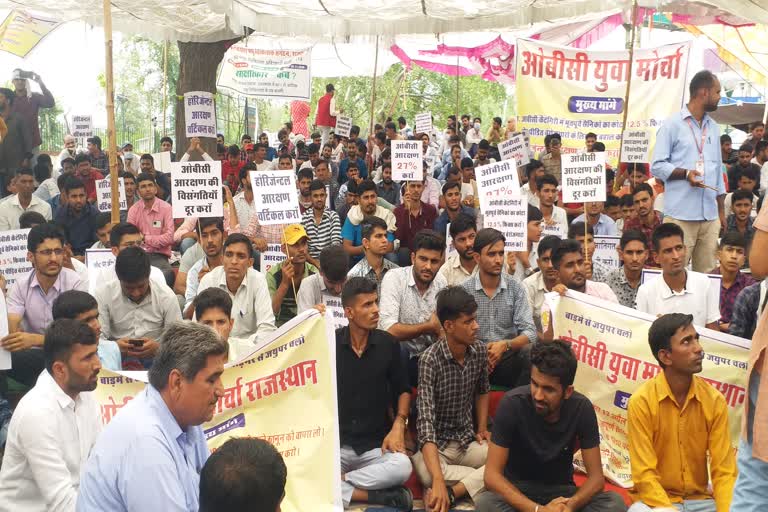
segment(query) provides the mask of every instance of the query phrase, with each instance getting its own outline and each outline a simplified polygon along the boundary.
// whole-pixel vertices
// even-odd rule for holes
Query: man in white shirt
[[[151,282],[150,275],[151,267],[149,257],[145,251],[139,247],[128,247],[117,255],[114,268],[118,279],[104,284],[97,289],[95,296],[99,305],[99,316],[105,338],[116,341],[124,358],[123,370],[143,370],[150,365],[159,347],[159,341],[165,329],[170,323],[182,319],[178,301],[175,294],[166,286],[159,286]]]
[[[16,189],[17,193],[14,196],[0,204],[0,231],[5,231],[19,229],[19,217],[24,213],[28,211],[34,211],[42,214],[48,222],[52,217],[52,213],[50,205],[46,202],[33,194],[35,185],[35,181],[33,171],[29,169],[19,169],[16,175]]]
[[[638,310],[655,316],[670,313],[681,313],[693,315],[693,324],[717,330],[720,316],[718,300],[720,291],[718,286],[716,291],[710,290],[713,285],[705,274],[686,270],[687,253],[683,231],[677,224],[663,223],[653,231],[652,246],[654,257],[662,269],[662,274],[649,282],[639,285],[636,301]]]
[[[198,294],[211,287],[220,288],[228,292],[233,301],[232,317],[234,318],[234,326],[230,335],[237,338],[255,338],[254,341],[262,341],[276,329],[272,303],[266,279],[263,274],[253,269],[253,248],[249,239],[243,234],[231,234],[224,243],[223,256],[223,265],[212,270],[201,279]]]
[[[543,216],[542,227],[542,236],[554,235],[562,239],[567,237],[568,231],[568,223],[566,211],[562,208],[554,205],[557,198],[557,189],[559,184],[557,178],[549,174],[545,174],[537,179],[537,195],[539,206]]]
[[[460,285],[470,277],[474,276],[477,272],[477,262],[474,257],[474,252],[473,247],[477,231],[477,226],[474,218],[464,214],[460,214],[454,221],[450,223],[449,230],[453,243],[454,248],[456,252],[447,258],[445,262],[439,270],[439,274],[444,277],[448,286],[455,286]]]
[[[527,200],[529,205],[539,207],[540,201],[538,195],[538,180],[545,175],[544,166],[539,160],[534,159],[525,166],[525,171],[527,178],[527,182],[520,187],[521,193]]]
[[[297,313],[299,314],[313,307],[324,305],[324,296],[328,295],[333,297],[340,298],[342,289],[347,280],[347,274],[349,267],[349,258],[341,245],[332,245],[323,249],[319,256],[319,272],[301,280],[300,286],[297,293]],[[317,308],[323,311],[324,308]]]
[[[11,420],[0,477],[0,512],[67,512],[74,511],[80,484],[80,473],[101,430],[101,418],[98,404],[91,392],[97,387],[97,377],[101,367],[97,353],[98,339],[94,331],[82,322],[70,319],[61,319],[53,322],[46,331],[44,342],[45,370],[39,376],[35,385],[20,401]]]

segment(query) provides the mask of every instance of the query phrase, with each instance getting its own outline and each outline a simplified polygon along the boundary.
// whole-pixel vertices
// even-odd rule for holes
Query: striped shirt
[[[379,279],[375,271],[371,266],[366,257],[364,257],[350,269],[347,275],[348,279],[354,277],[364,277],[377,283],[377,289],[378,297],[381,298],[381,283],[387,271],[398,267],[398,265],[382,257],[381,279]]]
[[[314,209],[311,208],[303,214],[301,222],[307,233],[309,241],[309,253],[312,258],[318,258],[322,249],[331,245],[339,245],[342,243],[341,234],[341,229],[338,215],[335,211],[325,208],[322,214],[320,224],[316,224],[314,213]]]

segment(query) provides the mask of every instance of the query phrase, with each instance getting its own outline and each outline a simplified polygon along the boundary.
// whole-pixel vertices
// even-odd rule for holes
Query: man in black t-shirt
[[[577,363],[570,344],[561,340],[545,344],[536,344],[531,351],[531,385],[516,388],[506,393],[497,410],[485,471],[486,491],[475,498],[477,512],[623,512],[628,509],[620,496],[612,492],[603,492],[604,482],[599,444],[600,440],[597,420],[592,403],[583,395],[574,391],[573,385]],[[588,477],[583,486],[576,488],[573,479],[573,456],[577,448],[581,450]]]

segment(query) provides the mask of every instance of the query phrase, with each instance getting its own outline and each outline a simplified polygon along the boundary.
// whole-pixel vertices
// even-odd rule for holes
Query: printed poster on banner
[[[100,212],[111,212],[112,207],[111,198],[111,182],[110,178],[106,178],[99,180],[95,180],[97,199],[97,207]],[[118,179],[119,201],[119,209],[123,211],[127,210],[127,202],[123,179]]]
[[[485,215],[489,210],[508,206],[503,201],[508,198],[517,197],[521,195],[517,168],[512,161],[507,160],[478,167],[474,170],[480,203],[481,212]]]
[[[275,265],[281,264],[286,259],[286,255],[282,251],[281,244],[268,244],[267,250],[260,253],[260,272],[265,274]]]
[[[606,265],[611,268],[619,268],[621,262],[617,250],[621,237],[617,236],[595,236],[594,239],[595,248],[593,256],[593,260],[596,260]]]
[[[202,425],[209,448],[214,451],[232,437],[252,437],[267,440],[280,452],[286,464],[289,475],[281,508],[285,512],[334,512],[342,510],[340,479],[340,454],[336,388],[335,335],[325,318],[314,308],[288,322],[250,354],[243,356],[237,364],[227,365],[221,378],[224,389],[215,408],[212,420]],[[126,375],[102,369],[94,395],[100,404],[102,421],[106,424],[145,387],[145,373]]]
[[[596,51],[553,45],[539,40],[517,39],[516,64],[516,90],[518,127],[525,130],[531,137],[532,149],[540,153],[544,148],[544,136],[556,132],[562,135],[563,154],[584,150],[585,135],[591,131],[606,145],[608,161],[615,167],[618,163],[627,82],[629,75],[629,50],[607,51]],[[691,43],[685,42],[650,48],[635,48],[627,124],[627,130],[648,130],[651,135],[649,149],[653,148],[656,132],[664,120],[681,109],[687,85],[686,79]],[[542,111],[541,105],[547,105],[546,113]]]
[[[491,204],[498,204],[498,207],[492,207],[484,213],[484,217],[483,226],[487,228],[494,228],[501,232],[505,237],[505,252],[527,251],[527,209],[528,205],[527,198],[523,196],[507,196],[505,197],[491,200]]]
[[[416,114],[414,127],[415,125],[414,134],[431,134],[433,130],[432,116],[431,112],[425,112]]]
[[[421,141],[397,140],[391,140],[392,170],[392,179],[397,182],[406,181],[423,181],[422,145]]]
[[[195,137],[204,137],[215,138],[217,133],[216,122],[214,93],[202,91],[192,91],[184,94],[184,105],[186,133],[186,137],[190,138]]]
[[[598,202],[606,200],[606,178],[605,153],[594,153],[566,154],[562,155],[561,171],[562,175],[562,199],[564,203],[579,202]]]
[[[32,264],[27,258],[27,240],[29,229],[19,229],[0,232],[0,274],[6,279],[6,289],[9,290],[18,277],[32,270]]]
[[[331,324],[334,331],[339,328],[344,327],[348,325],[348,320],[345,315],[343,306],[341,301],[341,297],[335,296],[328,293],[322,293],[322,303],[325,307],[326,311],[326,318]]]
[[[311,47],[297,50],[248,48],[245,44],[235,44],[228,49],[221,64],[217,81],[217,89],[230,91],[245,96],[311,100]]]
[[[530,161],[529,151],[522,134],[516,134],[509,139],[501,142],[498,145],[499,152],[502,160],[515,160],[517,168],[527,165]]]
[[[296,176],[293,172],[277,171],[251,171],[250,176],[254,198],[254,203],[260,225],[288,224],[301,222],[296,184]]]
[[[606,478],[627,488],[632,486],[627,433],[627,410],[629,399],[643,383],[659,374],[661,370],[648,345],[648,331],[655,318],[651,315],[569,290],[563,299],[557,293],[547,294],[546,299],[554,312],[554,336],[572,344],[578,364],[574,385],[575,390],[585,395],[593,404],[600,428],[602,461]],[[697,375],[723,394],[728,407],[731,440],[734,450],[738,444],[746,395],[747,369],[750,341],[727,334],[696,326],[705,355],[702,372]],[[585,470],[582,461],[577,457],[576,465]]]
[[[174,218],[184,219],[188,217],[222,217],[224,199],[221,181],[221,161],[199,161],[191,162],[171,162],[172,213]]]
[[[0,51],[4,51],[22,58],[26,57],[37,44],[51,32],[62,23],[62,21],[38,16],[34,16],[22,10],[14,9],[8,15],[0,26]]]
[[[352,123],[352,118],[349,116],[339,115],[336,119],[336,125],[333,132],[341,137],[349,137],[350,135]]]
[[[627,130],[622,133],[621,156],[622,162],[631,163],[650,163],[650,150],[651,132],[646,130]]]

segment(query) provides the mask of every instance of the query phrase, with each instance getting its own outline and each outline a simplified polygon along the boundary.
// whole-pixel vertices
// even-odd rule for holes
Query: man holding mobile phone
[[[42,140],[39,127],[39,108],[54,108],[55,100],[52,94],[47,88],[39,75],[33,72],[15,69],[12,74],[12,80],[15,91],[15,98],[11,106],[11,112],[21,120],[26,139],[31,147],[31,152],[35,155],[34,164],[36,160]],[[30,91],[29,80],[36,81],[42,93],[34,93]]]

